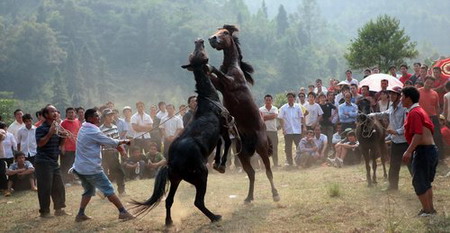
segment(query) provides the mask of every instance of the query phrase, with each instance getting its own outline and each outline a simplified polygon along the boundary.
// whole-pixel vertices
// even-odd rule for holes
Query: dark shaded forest
[[[119,0],[4,0],[0,2],[0,88],[0,98],[17,98],[16,105],[31,110],[36,110],[45,103],[53,103],[60,108],[68,106],[95,106],[110,100],[120,106],[131,105],[140,99],[149,104],[155,104],[161,100],[180,105],[195,90],[192,74],[180,68],[193,48],[193,41],[199,37],[206,38],[224,24],[237,24],[241,31],[239,35],[245,60],[254,65],[256,83],[253,89],[256,98],[260,100],[265,93],[275,94],[289,90],[296,90],[318,78],[328,80],[331,76],[342,80],[347,65],[343,55],[356,31],[355,25],[362,25],[364,21],[354,20],[368,9],[345,8],[341,5],[333,9],[334,1],[285,1],[287,7],[278,4],[284,1],[258,1],[230,0],[226,1],[208,0],[184,0],[180,1],[144,0],[127,1]],[[428,41],[418,43],[419,60],[425,56],[438,55],[437,43],[447,39],[444,33],[433,32]],[[448,15],[437,18],[430,12],[430,19],[424,16],[417,17],[418,22],[436,20],[436,25],[448,25]],[[220,66],[222,54],[207,45],[211,65]],[[400,22],[410,27],[415,17]],[[424,10],[419,8],[416,13],[407,11],[406,15],[416,15]],[[386,6],[387,11],[396,17],[398,13]],[[417,32],[405,31],[415,39],[424,39],[414,36]],[[448,42],[442,51],[450,50]],[[361,4],[348,0],[355,7]],[[330,12],[335,12],[335,18],[330,18]],[[367,20],[377,17],[367,14]],[[342,10],[341,14],[331,9]],[[360,71],[355,71],[355,76],[359,75]]]

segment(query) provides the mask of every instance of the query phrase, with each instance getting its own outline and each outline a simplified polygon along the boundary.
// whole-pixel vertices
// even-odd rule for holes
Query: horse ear
[[[192,71],[193,69],[191,64],[187,64],[189,65],[184,65],[180,66],[184,69],[188,69],[186,70]]]
[[[234,33],[235,32],[239,32],[238,28],[234,25],[224,25],[223,28],[224,29],[228,30],[232,36]]]

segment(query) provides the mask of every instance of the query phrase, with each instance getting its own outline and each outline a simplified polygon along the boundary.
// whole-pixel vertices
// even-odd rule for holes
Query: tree
[[[399,27],[400,23],[398,19],[385,15],[384,15],[377,18],[375,22],[371,20],[361,28],[358,31],[358,37],[351,43],[347,53],[344,56],[347,60],[351,68],[358,69],[378,65],[381,70],[387,71],[388,67],[392,65],[400,66],[403,63],[405,58],[413,58],[417,56],[419,52],[415,49],[417,42],[410,42],[410,37],[406,35],[404,29]]]
[[[282,35],[284,35],[286,30],[289,26],[288,20],[287,13],[285,10],[283,5],[282,4],[279,6],[278,13],[276,18],[277,28],[277,34],[281,36]]]
[[[62,111],[67,107],[70,105],[69,97],[66,83],[62,76],[61,71],[57,69],[54,77],[52,90],[53,90],[52,104],[58,109]]]

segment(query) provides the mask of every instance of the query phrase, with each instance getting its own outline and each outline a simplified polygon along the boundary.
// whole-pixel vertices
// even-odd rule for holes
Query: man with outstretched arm
[[[81,201],[79,211],[75,219],[76,222],[80,222],[91,219],[91,217],[87,216],[84,211],[90,200],[95,194],[95,188],[99,189],[119,210],[119,219],[128,220],[135,218],[124,207],[114,191],[112,184],[103,171],[102,165],[101,150],[101,145],[110,146],[115,146],[121,153],[125,153],[124,149],[120,147],[123,144],[128,144],[130,140],[119,140],[108,137],[103,133],[97,125],[99,124],[99,115],[95,109],[88,109],[85,113],[85,118],[86,122],[82,124],[77,137],[77,144],[75,156],[75,161],[72,168],[74,173],[80,178],[84,190]]]
[[[416,88],[412,87],[407,87],[402,90],[401,99],[403,106],[407,108],[407,115],[404,127],[405,129],[404,134],[409,146],[403,155],[403,161],[407,163],[412,159],[412,164],[411,162],[413,177],[412,184],[419,199],[422,205],[422,208],[418,214],[421,217],[427,217],[436,214],[433,204],[433,196],[431,184],[434,180],[436,169],[438,162],[438,157],[437,148],[434,143],[433,134],[434,126],[428,115],[418,103],[419,102],[420,94]]]

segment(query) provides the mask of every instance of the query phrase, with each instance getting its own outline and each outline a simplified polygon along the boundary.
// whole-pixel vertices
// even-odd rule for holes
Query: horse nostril
[[[208,39],[211,41],[216,40],[216,36],[212,36]]]

